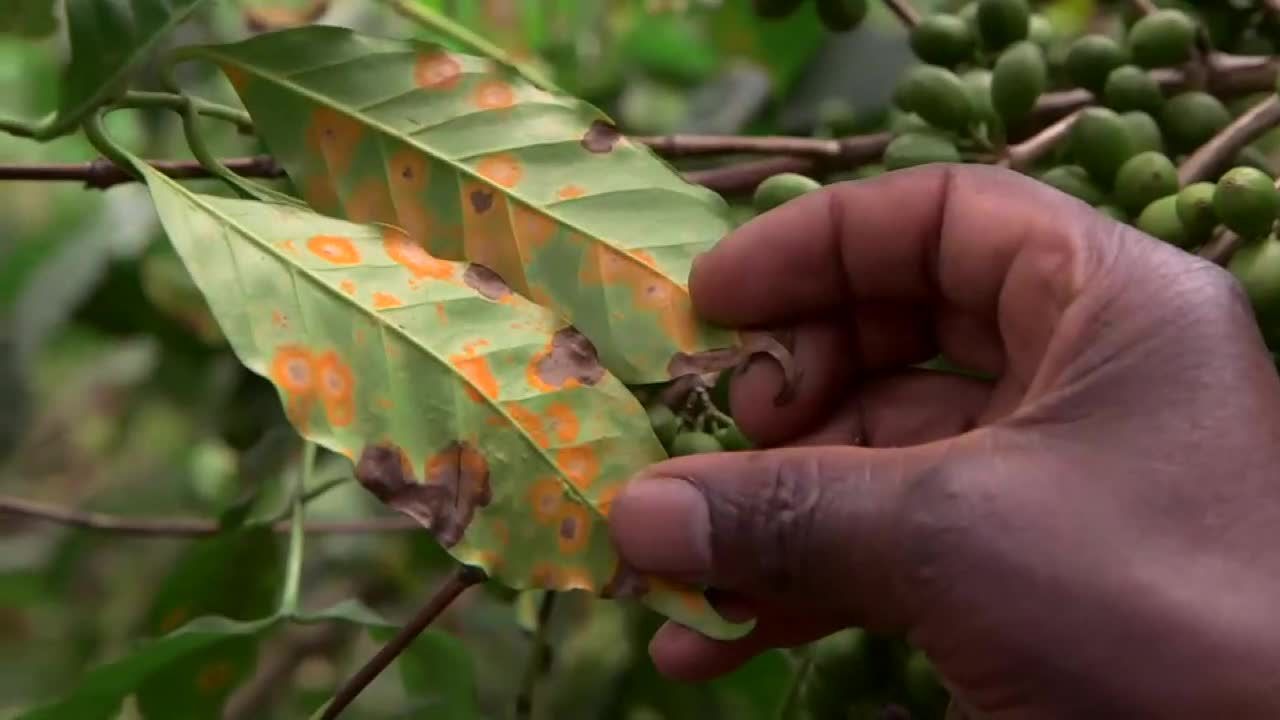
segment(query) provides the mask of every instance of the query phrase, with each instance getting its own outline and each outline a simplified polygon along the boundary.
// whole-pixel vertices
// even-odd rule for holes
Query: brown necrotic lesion
[[[424,470],[425,481],[418,481],[412,462],[402,449],[390,442],[366,446],[356,467],[356,477],[360,483],[386,505],[415,519],[432,533],[443,546],[452,547],[460,541],[478,509],[488,506],[492,499],[488,463],[478,449],[466,442],[454,441],[427,459]]]

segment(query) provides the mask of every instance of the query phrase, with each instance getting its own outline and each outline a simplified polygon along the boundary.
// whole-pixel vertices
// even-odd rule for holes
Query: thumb
[[[904,627],[907,604],[901,594],[906,539],[904,535],[914,488],[936,463],[944,447],[938,443],[903,449],[876,449],[856,447],[804,447],[691,456],[658,463],[631,480],[613,501],[609,515],[612,536],[624,560],[638,571],[740,594],[847,616],[862,625]]]

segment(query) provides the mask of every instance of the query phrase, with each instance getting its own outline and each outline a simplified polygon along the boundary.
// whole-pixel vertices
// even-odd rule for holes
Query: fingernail
[[[611,532],[620,552],[628,563],[641,572],[674,576],[691,580],[705,576],[710,568],[710,524],[708,507],[702,494],[686,481],[672,478],[641,477],[630,482],[613,502],[610,512]]]

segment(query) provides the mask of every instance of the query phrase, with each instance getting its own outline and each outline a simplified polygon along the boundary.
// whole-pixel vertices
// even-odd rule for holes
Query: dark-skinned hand
[[[725,327],[778,329],[791,338],[800,379],[791,402],[776,406],[783,373],[769,357],[756,360],[733,382],[732,414],[762,451],[684,457],[657,464],[628,484],[611,509],[612,534],[623,556],[639,570],[707,585],[727,616],[757,618],[755,630],[739,641],[716,641],[669,622],[652,641],[650,653],[663,674],[693,682],[726,673],[767,648],[801,645],[849,625],[906,635],[933,660],[957,700],[980,716],[994,718],[1280,718],[1280,382],[1242,290],[1225,270],[1098,214],[1075,199],[1009,171],[989,167],[935,165],[822,188],[765,214],[737,230],[696,262],[690,286],[698,314]],[[910,368],[939,354],[996,379],[992,382]]]

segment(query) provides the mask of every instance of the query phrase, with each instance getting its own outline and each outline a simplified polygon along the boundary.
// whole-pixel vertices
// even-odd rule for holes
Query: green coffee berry
[[[780,173],[767,178],[758,185],[753,197],[753,204],[757,212],[762,213],[769,211],[814,190],[821,188],[821,184],[812,178],[794,173]]]
[[[1110,72],[1128,62],[1128,54],[1124,47],[1109,37],[1097,34],[1090,34],[1082,37],[1073,42],[1068,50],[1065,60],[1065,71],[1071,82],[1096,94],[1101,94]]]
[[[910,46],[917,57],[927,63],[949,67],[953,66],[972,57],[975,50],[975,39],[971,26],[957,15],[947,14],[937,14],[924,17],[910,32]]]
[[[1149,204],[1138,217],[1136,224],[1138,229],[1154,237],[1179,247],[1187,248],[1190,240],[1178,216],[1176,208],[1176,196],[1170,195],[1156,200]]]
[[[646,408],[650,424],[658,438],[665,447],[669,447],[675,437],[678,430],[679,421],[676,415],[667,405],[660,403],[654,403]]]
[[[1036,13],[1030,16],[1028,34],[1027,38],[1038,46],[1047,53],[1057,39],[1057,31],[1050,20],[1041,14]]]
[[[1218,181],[1214,194],[1213,206],[1215,214],[1221,223],[1245,239],[1258,238],[1269,234],[1280,210],[1280,193],[1269,176],[1257,169],[1246,167],[1237,167],[1224,174]]]
[[[851,103],[843,98],[833,97],[824,99],[819,105],[817,113],[817,126],[822,133],[831,137],[839,137],[857,133],[859,128],[859,120],[857,112]]]
[[[961,156],[956,146],[952,141],[935,135],[915,134],[905,134],[894,138],[886,148],[883,161],[886,169],[890,171],[926,164],[944,162],[961,162]]]
[[[1030,11],[1026,0],[979,0],[976,20],[979,38],[983,47],[992,51],[999,51],[1016,42],[1026,39],[1029,33]]]
[[[803,4],[805,0],[753,0],[753,7],[755,14],[762,18],[769,19],[782,19],[791,15]]]
[[[897,105],[904,110],[915,113],[929,123],[941,128],[957,130],[966,128],[974,117],[974,107],[965,86],[954,72],[940,67],[929,65],[919,65],[911,68],[904,74],[895,90],[894,99]]]
[[[676,435],[671,444],[669,454],[673,457],[722,452],[723,448],[713,435],[703,432],[683,432]]]
[[[867,0],[816,0],[816,8],[819,18],[826,28],[833,32],[846,32],[854,29],[860,25],[865,18],[868,10]]]
[[[991,90],[992,82],[992,72],[982,68],[977,68],[966,71],[960,75],[960,80],[964,83],[974,107],[975,113],[975,122],[984,122],[990,125],[999,122],[999,117],[992,104]]]
[[[1221,101],[1207,93],[1199,91],[1188,91],[1175,96],[1166,102],[1160,114],[1160,120],[1165,138],[1170,148],[1177,152],[1191,152],[1209,140],[1231,122],[1231,116]]]
[[[1070,149],[1077,163],[1085,168],[1093,179],[1103,188],[1110,188],[1116,173],[1124,162],[1136,153],[1133,140],[1123,119],[1116,112],[1105,108],[1091,107],[1082,111],[1073,125],[1070,135]]]
[[[713,436],[726,451],[733,452],[751,449],[752,445],[736,424],[723,427],[714,431]]]
[[[1121,118],[1124,122],[1132,139],[1135,151],[1139,152],[1146,151],[1164,152],[1164,143],[1158,123],[1150,114],[1140,111],[1129,111],[1121,114]]]
[[[1049,75],[1041,48],[1030,41],[1019,41],[1012,45],[1001,54],[994,67],[991,85],[991,104],[1006,125],[1013,125],[1028,114],[1047,85]]]
[[[1105,199],[1105,194],[1096,186],[1083,167],[1072,165],[1065,165],[1052,168],[1040,175],[1038,179],[1042,182],[1073,196],[1090,205],[1100,205]]]
[[[1184,63],[1192,57],[1196,28],[1194,21],[1184,12],[1171,9],[1162,9],[1140,18],[1131,28],[1128,37],[1128,45],[1131,57],[1136,64],[1149,68],[1167,67]]]
[[[1103,94],[1105,105],[1119,112],[1136,110],[1154,114],[1159,111],[1164,102],[1164,97],[1157,82],[1150,74],[1137,66],[1127,65],[1112,70],[1105,84]]]
[[[1228,264],[1228,269],[1241,284],[1253,307],[1258,318],[1264,322],[1264,331],[1270,342],[1274,342],[1274,338],[1280,331],[1276,324],[1280,319],[1280,241],[1273,236],[1268,237],[1248,243],[1236,252]]]
[[[1176,207],[1179,218],[1189,238],[1195,242],[1202,242],[1208,239],[1218,221],[1213,207],[1216,184],[1209,182],[1198,182],[1187,186],[1178,193]]]
[[[1146,151],[1129,158],[1118,170],[1115,181],[1114,197],[1121,207],[1131,212],[1139,212],[1156,199],[1177,193],[1178,189],[1177,169],[1168,157],[1158,152]]]

